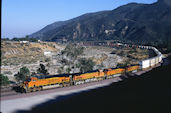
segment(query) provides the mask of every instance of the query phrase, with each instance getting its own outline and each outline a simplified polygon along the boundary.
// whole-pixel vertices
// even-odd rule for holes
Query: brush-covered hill
[[[1,51],[2,65],[13,65],[26,64],[35,63],[39,60],[41,59],[45,59],[45,57],[44,52],[48,51],[53,52],[57,52],[59,51],[58,47],[59,48],[57,44],[53,42],[48,42],[36,43],[32,42],[28,43],[23,43],[12,41],[2,41],[1,46]]]
[[[159,41],[157,42],[171,40],[171,0],[158,0],[158,2],[151,4],[142,4],[132,3],[119,7],[116,9],[109,11],[104,11],[93,13],[89,13],[70,20],[64,21],[56,22],[47,26],[39,31],[30,35],[30,37],[34,37],[43,40],[57,41],[60,39],[66,39],[69,41],[78,40],[76,41],[97,40],[109,40],[113,39],[136,41],[144,42],[153,41]]]

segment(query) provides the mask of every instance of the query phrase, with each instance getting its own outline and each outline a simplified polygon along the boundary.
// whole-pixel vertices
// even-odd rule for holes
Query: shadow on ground
[[[144,74],[141,76],[132,77],[118,83],[113,83],[112,85],[105,87],[92,90],[87,92],[77,93],[76,95],[72,95],[57,97],[56,99],[47,101],[48,102],[43,103],[32,108],[31,110],[27,111],[18,111],[15,113],[84,113],[138,113],[171,113],[171,65],[166,66],[168,67],[165,66],[157,68],[149,72]]]

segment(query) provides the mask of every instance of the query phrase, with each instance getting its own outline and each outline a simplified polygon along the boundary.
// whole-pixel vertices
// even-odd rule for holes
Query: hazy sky
[[[52,23],[56,21],[61,21],[70,19],[81,15],[87,13],[100,11],[107,10],[111,10],[116,8],[119,6],[129,3],[133,2],[142,3],[148,3],[148,4],[156,2],[158,0],[2,0],[2,26],[1,37],[6,38],[21,37],[35,32],[41,29],[47,25]]]

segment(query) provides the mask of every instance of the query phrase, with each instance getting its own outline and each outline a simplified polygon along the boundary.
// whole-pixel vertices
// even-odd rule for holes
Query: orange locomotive
[[[99,71],[94,71],[88,72],[73,76],[73,80],[75,85],[82,84],[87,82],[94,81],[103,80],[105,75],[103,71],[104,70],[97,70]]]
[[[59,87],[68,86],[70,85],[70,77],[65,75],[52,75],[50,76],[45,76],[43,77],[41,76],[39,77],[32,77],[28,79],[25,81],[24,82],[21,87],[22,87],[22,88],[24,92],[30,92],[44,89],[51,88],[52,88],[52,84],[54,88],[55,87]],[[43,78],[40,78],[40,77],[42,77]]]
[[[55,75],[44,76],[32,77],[25,81],[24,82],[21,86],[21,89],[25,92],[30,92],[45,89],[57,87],[63,87],[71,85],[76,85],[83,84],[89,82],[102,80],[111,78],[115,77],[120,76],[125,73],[129,72],[133,72],[138,70],[139,68],[138,64],[133,66],[129,66],[125,68],[111,68],[102,70],[98,70],[84,73],[71,74]]]
[[[134,65],[132,66],[128,66],[126,69],[127,72],[135,72],[140,68],[139,65]]]
[[[110,68],[105,70],[104,71],[104,72],[107,77],[107,78],[111,78],[114,77],[119,76],[125,72],[125,69],[123,68]]]

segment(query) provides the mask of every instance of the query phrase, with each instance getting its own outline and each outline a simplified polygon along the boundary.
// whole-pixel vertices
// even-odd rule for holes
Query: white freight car
[[[160,64],[162,61],[162,55],[158,55],[159,59]]]
[[[146,60],[140,61],[139,64],[143,70],[144,69],[151,67],[150,66],[150,60],[148,59]]]
[[[158,55],[155,59],[155,64],[158,64],[159,63],[159,59]]]
[[[152,58],[150,60],[150,66],[152,66],[152,67],[156,65],[155,61],[156,59],[156,57]]]

